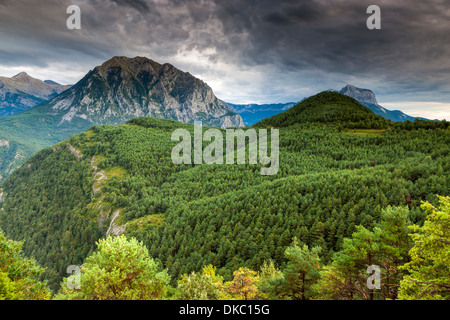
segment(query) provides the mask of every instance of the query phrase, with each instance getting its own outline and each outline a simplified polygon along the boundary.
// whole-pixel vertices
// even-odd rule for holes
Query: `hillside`
[[[327,92],[333,92],[348,96],[354,99],[377,115],[381,116],[388,120],[396,122],[415,121],[416,119],[423,120],[428,120],[420,117],[412,117],[399,110],[389,110],[381,106],[378,102],[374,92],[368,89],[359,88],[353,85],[347,85],[339,91],[331,89]],[[298,103],[266,104],[259,105],[257,104],[248,104],[244,105],[225,103],[231,111],[239,113],[247,126],[251,126],[256,123],[265,119],[281,113],[295,106]],[[300,101],[306,100],[306,97]]]
[[[362,105],[354,99],[338,93],[332,92],[322,92],[314,96],[307,98],[287,111],[265,119],[255,124],[254,126],[263,127],[273,126],[274,127],[286,127],[300,123],[310,123],[314,122],[323,123],[327,123],[335,125],[343,125],[348,128],[387,128],[389,121],[380,116],[376,115],[366,107]]]
[[[186,122],[203,121],[204,125],[223,127],[243,127],[244,123],[239,115],[228,110],[222,102],[216,98],[211,88],[204,82],[168,64],[161,64],[143,57],[130,58],[122,57],[115,57],[90,71],[85,77],[72,87],[51,100],[33,108],[16,115],[0,118],[0,180],[1,181],[36,152],[68,138],[73,134],[83,132],[95,124],[122,124],[135,117],[149,116]]]
[[[381,210],[390,205],[409,207],[411,221],[421,223],[426,215],[420,207],[422,199],[437,204],[436,194],[448,195],[450,187],[450,167],[449,156],[450,130],[447,123],[429,123],[429,129],[389,127],[385,130],[369,130],[351,129],[339,131],[336,126],[302,122],[280,128],[280,169],[276,176],[260,176],[260,165],[173,165],[170,152],[176,143],[171,141],[171,133],[179,127],[193,132],[193,125],[152,118],[138,118],[124,125],[98,125],[85,132],[38,153],[3,182],[3,200],[0,212],[0,226],[11,239],[24,241],[23,251],[47,268],[43,277],[49,280],[53,291],[57,290],[68,265],[80,265],[88,254],[94,250],[96,240],[109,234],[132,236],[144,242],[152,256],[158,260],[174,279],[187,272],[200,270],[204,265],[211,264],[218,267],[218,273],[229,279],[240,265],[258,269],[265,260],[271,259],[279,266],[286,262],[283,252],[294,236],[309,246],[321,246],[321,261],[328,262],[333,254],[342,248],[344,237],[350,237],[358,224],[371,228],[380,218]],[[307,111],[299,113],[314,120],[323,118],[309,109],[311,101],[296,107]],[[349,101],[348,109],[356,106],[362,117],[369,113],[351,99],[343,100],[340,95],[330,95],[341,101]],[[337,113],[332,104],[333,118],[346,116]],[[283,116],[279,124],[287,125]],[[350,116],[350,122],[361,118]]]

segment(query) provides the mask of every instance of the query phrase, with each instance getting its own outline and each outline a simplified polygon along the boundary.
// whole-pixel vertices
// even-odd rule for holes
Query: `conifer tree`
[[[410,228],[415,232],[411,236],[415,244],[409,252],[411,256],[412,260],[404,265],[403,269],[411,273],[402,280],[399,295],[401,299],[415,299],[438,300],[450,298],[450,197],[445,197],[439,196],[440,207],[436,208],[426,201],[421,207],[428,213],[425,223],[422,227],[415,225]]]
[[[45,283],[38,280],[44,269],[38,266],[35,260],[24,257],[22,250],[22,243],[7,239],[1,229],[0,232],[0,300],[48,300],[51,294]]]
[[[241,268],[233,272],[234,277],[232,281],[228,282],[225,287],[233,298],[240,300],[251,300],[258,297],[259,293],[260,295],[257,285],[259,280],[256,272],[248,268]]]
[[[283,272],[284,274],[284,281],[282,286],[283,290],[282,296],[285,296],[295,300],[306,300],[311,299],[314,295],[313,285],[318,281],[321,268],[319,254],[322,248],[318,247],[315,247],[310,250],[307,245],[299,246],[295,237],[292,244],[285,251],[285,256],[288,260],[286,267]]]
[[[389,207],[382,211],[380,223],[376,224],[373,232],[360,225],[356,227],[356,231],[351,238],[345,238],[342,250],[334,254],[332,263],[322,271],[320,280],[316,287],[321,299],[362,299],[366,300],[383,299],[396,299],[398,295],[398,289],[404,274],[399,267],[408,260],[407,253],[411,246],[408,240],[409,210],[404,207]],[[370,288],[367,283],[369,278],[368,269],[372,266],[380,267],[380,289]]]

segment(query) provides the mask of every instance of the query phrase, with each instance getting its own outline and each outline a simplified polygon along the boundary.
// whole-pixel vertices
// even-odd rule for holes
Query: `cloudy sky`
[[[450,120],[450,5],[448,0],[276,0],[68,0],[0,0],[0,76],[12,76],[22,71],[41,79],[51,79],[64,84],[75,84],[85,73],[114,56],[145,56],[161,63],[169,63],[200,78],[209,84],[220,99],[234,103],[263,103],[296,102],[305,97],[330,88],[341,89],[346,83],[373,90],[380,104],[390,109],[399,109],[413,116]],[[67,8],[71,3],[81,7],[81,30],[70,30],[66,28]],[[369,30],[365,24],[370,15],[365,11],[372,3],[381,7],[381,30]]]

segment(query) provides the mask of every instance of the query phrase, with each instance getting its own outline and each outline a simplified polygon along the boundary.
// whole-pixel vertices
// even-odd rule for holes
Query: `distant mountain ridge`
[[[52,80],[44,80],[45,83],[53,85],[62,85]],[[70,85],[69,86],[70,88]]]
[[[8,116],[19,113],[55,97],[64,91],[70,88],[70,86],[64,86],[50,80],[43,81],[29,76],[26,72],[22,72],[11,78],[4,77],[0,77],[0,117]]]
[[[413,121],[416,119],[429,120],[421,117],[412,117],[399,110],[389,110],[379,105],[376,96],[373,91],[357,87],[349,84],[344,87],[340,90],[329,89],[328,92],[333,92],[342,94],[353,98],[376,114],[395,122]],[[224,102],[231,111],[239,113],[242,117],[246,125],[250,126],[266,118],[268,118],[288,110],[297,104],[293,102],[277,104],[265,104],[261,105],[255,104],[233,104]],[[305,100],[308,98],[303,98],[300,102]]]
[[[331,90],[330,91],[338,92],[353,98],[359,102],[363,105],[367,107],[376,114],[380,115],[389,120],[396,122],[413,121],[416,119],[428,120],[424,118],[418,118],[410,116],[398,110],[389,110],[379,105],[377,101],[376,97],[373,91],[366,89],[359,88],[353,85],[347,85],[339,91]]]
[[[224,102],[228,109],[241,115],[246,125],[250,126],[266,118],[285,111],[288,110],[298,103],[293,102],[273,104],[236,104],[228,103]]]

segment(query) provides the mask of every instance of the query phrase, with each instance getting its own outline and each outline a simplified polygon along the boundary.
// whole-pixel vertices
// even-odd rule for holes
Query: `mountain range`
[[[264,119],[253,126],[274,127],[288,127],[296,124],[305,123],[318,123],[331,124],[339,126],[343,125],[347,128],[363,128],[372,129],[387,128],[390,121],[381,116],[376,114],[353,98],[336,92],[325,91],[308,98],[286,111],[282,113]]]
[[[191,75],[180,70],[169,64],[161,64],[144,57],[129,58],[125,57],[115,57],[90,71],[77,83],[50,100],[17,114],[0,118],[0,181],[8,175],[36,152],[68,138],[73,134],[83,132],[94,125],[105,124],[122,124],[133,118],[148,116],[186,122],[202,121],[204,125],[224,128],[229,127],[243,127],[244,123],[240,115],[231,111],[214,95],[213,91],[207,84]],[[38,83],[22,73],[18,78],[34,84]],[[59,88],[59,85],[38,82],[42,85]]]
[[[149,116],[189,123],[199,120],[205,125],[223,128],[249,126],[293,108],[297,103],[292,102],[275,104],[233,104],[219,100],[208,85],[201,80],[168,64],[161,64],[145,57],[114,57],[101,65],[88,72],[79,82],[72,86],[61,85],[51,80],[40,81],[23,72],[11,78],[0,78],[0,182],[36,152],[68,138],[73,134],[80,133],[95,125],[109,124],[113,125],[122,124],[134,118]],[[387,110],[378,104],[375,94],[370,90],[348,85],[339,91],[329,90],[351,97],[369,109],[374,113],[392,121],[412,121],[416,119],[401,112]]]
[[[0,77],[0,117],[12,115],[28,109],[55,97],[64,91],[70,88],[70,86],[61,85],[51,80],[47,80],[43,81],[29,76],[26,72],[22,72],[11,78],[4,77]]]
[[[349,84],[339,90],[330,89],[329,92],[336,92],[353,98],[376,114],[395,122],[414,121],[415,119],[428,120],[420,117],[412,117],[399,110],[389,110],[378,104],[375,93],[368,89],[359,88]],[[250,126],[262,120],[288,110],[298,103],[293,102],[274,104],[234,104],[224,102],[231,111],[239,113],[242,117],[246,125]],[[305,98],[300,101],[306,100]]]
[[[183,72],[169,64],[161,64],[143,57],[130,58],[124,57],[115,57],[91,71],[81,80],[69,90],[47,103],[47,106],[60,116],[61,120],[59,124],[70,122],[77,117],[95,124],[117,124],[124,123],[133,118],[148,116],[174,120],[187,123],[197,120],[203,121],[205,125],[221,127],[241,127],[245,125],[239,115],[228,110],[224,104],[214,96],[213,91],[207,84],[188,73]]]

